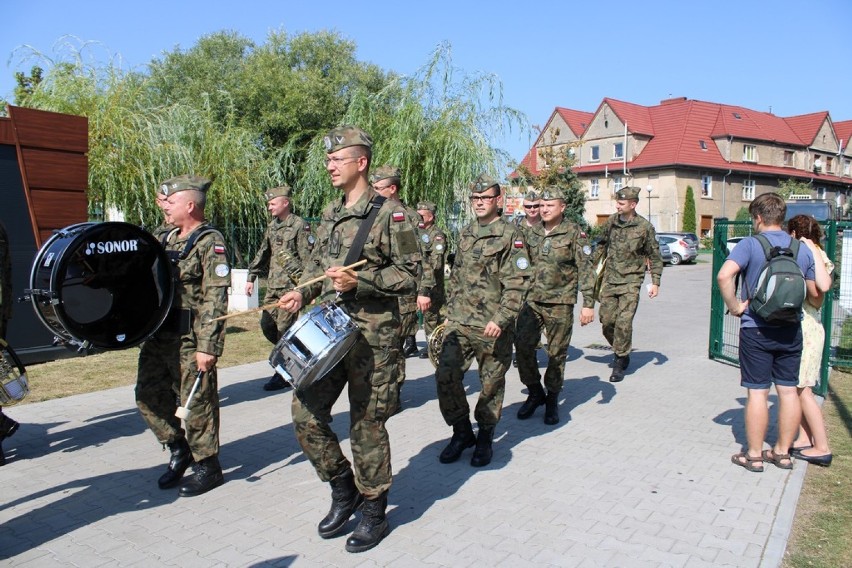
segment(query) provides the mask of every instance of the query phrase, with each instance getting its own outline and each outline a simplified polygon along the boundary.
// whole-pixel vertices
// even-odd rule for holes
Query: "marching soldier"
[[[8,321],[11,317],[12,284],[11,271],[11,257],[8,236],[4,225],[0,222],[0,338],[6,339]],[[13,435],[19,429],[19,423],[5,415],[0,406],[0,465],[5,465],[5,458],[2,447],[2,441]]]
[[[550,425],[559,423],[558,396],[563,387],[566,356],[572,333],[574,312],[578,287],[584,296],[580,319],[581,326],[590,323],[594,317],[594,275],[591,262],[591,250],[585,235],[577,224],[563,217],[565,204],[560,188],[550,187],[541,192],[541,223],[531,228],[529,244],[532,264],[532,281],[516,324],[516,342],[518,369],[521,381],[527,387],[529,395],[516,415],[521,420],[530,418],[538,406],[545,404],[544,423]],[[543,389],[535,353],[543,328],[547,338],[548,365],[545,372]]]
[[[286,293],[279,301],[279,307],[295,312],[313,299],[338,300],[361,331],[354,345],[329,373],[293,398],[292,413],[297,439],[321,480],[331,483],[332,503],[328,514],[317,526],[321,538],[331,538],[342,530],[353,513],[362,505],[362,517],[346,544],[347,552],[360,552],[375,547],[389,531],[386,515],[387,497],[392,481],[389,439],[385,423],[398,404],[398,390],[394,382],[397,364],[400,323],[398,297],[417,292],[420,278],[420,252],[415,231],[402,207],[385,201],[370,185],[368,179],[372,139],[358,127],[345,126],[333,129],[323,140],[327,152],[326,167],[333,185],[343,191],[343,196],[326,207],[317,230],[317,247],[302,276],[303,283],[324,273],[327,278],[308,287]],[[350,437],[355,473],[342,452],[337,437],[330,427],[332,407],[346,385],[350,402]],[[356,243],[359,226],[372,222],[368,237]],[[359,258],[368,260],[357,272],[344,268]]]
[[[604,272],[600,295],[599,317],[604,335],[615,355],[610,382],[621,382],[629,365],[629,355],[632,348],[632,323],[638,306],[640,289],[646,269],[650,269],[652,281],[648,291],[649,298],[655,298],[658,294],[663,265],[654,228],[651,223],[636,213],[640,190],[636,187],[626,187],[616,193],[616,212],[607,219],[602,231],[603,239],[598,246],[604,246],[608,259]]]
[[[424,201],[417,204],[417,212],[423,221],[419,224],[421,243],[421,249],[423,253],[423,276],[417,300],[418,308],[423,316],[423,324],[427,342],[434,330],[444,318],[443,311],[445,300],[444,268],[447,252],[447,237],[435,222],[436,205],[428,201]],[[422,359],[428,358],[428,342],[418,356]]]
[[[505,376],[511,361],[514,324],[528,285],[529,261],[522,235],[518,229],[501,218],[498,211],[501,205],[501,188],[495,180],[483,174],[471,186],[470,200],[476,220],[461,231],[449,287],[448,316],[436,377],[440,410],[444,419],[453,429],[453,437],[438,458],[442,464],[456,462],[466,448],[476,445],[471,461],[473,467],[489,465],[492,457],[492,439],[501,415],[505,386]],[[470,412],[463,383],[462,363],[467,352],[473,352],[478,362],[481,390],[474,414],[479,427],[478,435],[474,435],[469,416]]]
[[[517,224],[527,238],[529,236],[532,228],[536,227],[541,225],[542,220],[540,215],[541,201],[539,193],[534,190],[530,190],[524,195],[523,204],[525,215],[518,220]]]
[[[264,194],[272,219],[267,227],[260,247],[254,259],[249,267],[248,280],[245,287],[245,293],[250,296],[254,289],[254,283],[258,276],[266,278],[266,289],[263,305],[270,304],[275,302],[298,282],[304,266],[308,259],[315,239],[310,232],[310,225],[301,218],[291,212],[291,187],[284,185],[269,190]],[[295,320],[297,315],[278,308],[270,308],[262,312],[260,323],[263,335],[275,345]],[[286,388],[288,384],[277,372],[263,386],[264,390],[273,391]]]
[[[182,175],[164,182],[159,189],[168,198],[163,211],[176,228],[165,236],[164,244],[175,271],[175,295],[173,307],[179,317],[164,346],[165,357],[160,359],[141,353],[136,391],[137,404],[145,420],[160,442],[171,449],[172,455],[166,472],[157,482],[162,489],[177,486],[190,463],[195,462],[195,473],[180,487],[179,496],[200,495],[222,484],[224,480],[219,460],[219,406],[216,363],[223,350],[225,327],[223,321],[211,321],[227,312],[227,289],[230,284],[230,272],[223,235],[205,221],[204,211],[210,180],[196,176]],[[176,394],[180,397],[181,406],[190,410],[184,429],[175,414],[177,409]],[[201,380],[189,407],[187,405],[198,371],[202,371]],[[175,355],[171,355],[171,340],[177,344]]]

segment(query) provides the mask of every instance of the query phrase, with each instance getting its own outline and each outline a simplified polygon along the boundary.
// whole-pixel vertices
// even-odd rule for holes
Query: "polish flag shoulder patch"
[[[522,240],[518,239],[516,240],[515,240],[513,244],[514,248],[523,248],[524,244]]]
[[[396,211],[392,213],[392,218],[394,222],[401,222],[405,220],[405,213],[400,211]]]
[[[214,251],[216,254],[220,254],[224,255],[226,253],[226,249],[224,245],[216,244],[214,246]]]

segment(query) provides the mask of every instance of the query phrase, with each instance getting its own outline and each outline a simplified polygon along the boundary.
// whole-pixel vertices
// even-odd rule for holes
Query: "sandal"
[[[742,467],[751,472],[764,472],[763,462],[764,460],[762,456],[758,458],[753,458],[748,455],[747,452],[741,452],[734,455],[731,458],[732,463]]]
[[[762,452],[762,456],[763,460],[771,463],[779,468],[788,470],[793,469],[793,463],[790,454],[777,454],[771,449],[767,449]]]

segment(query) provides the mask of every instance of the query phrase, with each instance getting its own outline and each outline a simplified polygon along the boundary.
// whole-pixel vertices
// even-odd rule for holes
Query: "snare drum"
[[[285,333],[273,349],[269,361],[272,367],[299,392],[324,376],[342,359],[355,343],[360,330],[343,310],[333,303],[324,303],[314,308],[297,320]]]
[[[76,224],[54,233],[42,246],[33,263],[28,294],[37,316],[46,327],[56,334],[56,341],[83,349],[96,348],[108,350],[129,348],[143,342],[157,330],[168,315],[173,299],[174,284],[170,262],[162,246],[152,235],[132,224],[116,222]]]

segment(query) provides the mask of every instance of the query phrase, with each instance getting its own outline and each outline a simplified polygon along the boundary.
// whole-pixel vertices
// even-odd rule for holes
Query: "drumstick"
[[[278,305],[277,301],[259,307],[222,316],[209,320],[211,322],[219,321],[242,315],[261,311],[273,308]],[[294,287],[293,290],[297,290],[309,286],[328,277],[324,274]],[[367,263],[367,259],[363,259],[350,265],[341,268],[341,270],[347,271]]]
[[[185,407],[178,407],[175,412],[175,416],[186,421],[190,413],[190,405],[202,378],[204,371],[199,369],[196,376],[194,383],[190,391]]]

